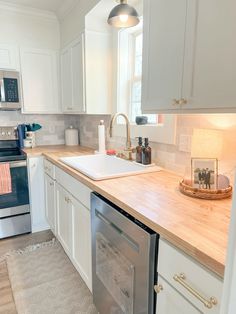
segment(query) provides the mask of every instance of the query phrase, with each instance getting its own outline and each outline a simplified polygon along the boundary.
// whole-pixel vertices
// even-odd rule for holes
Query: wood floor
[[[51,240],[53,237],[52,231],[48,230],[46,231],[40,232],[32,234],[19,236],[2,240],[0,240],[0,257],[11,250],[15,250],[24,248],[27,246]],[[13,297],[12,293],[9,279],[8,274],[6,262],[2,262],[0,265],[0,314],[17,314]]]

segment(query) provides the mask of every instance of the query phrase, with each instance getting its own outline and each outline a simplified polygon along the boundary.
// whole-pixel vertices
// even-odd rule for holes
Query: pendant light
[[[109,15],[108,20],[107,22],[112,26],[118,28],[126,28],[134,26],[138,24],[139,22],[139,17],[137,12],[132,6],[128,5],[126,0],[119,0],[120,4],[119,4],[113,8]]]

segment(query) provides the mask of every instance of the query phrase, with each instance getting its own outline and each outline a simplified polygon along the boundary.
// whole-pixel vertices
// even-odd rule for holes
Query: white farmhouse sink
[[[162,169],[156,166],[145,167],[136,163],[112,156],[104,155],[85,155],[87,156],[64,157],[60,158],[60,161],[79,171],[94,180],[101,180],[132,175],[140,174],[159,171]]]

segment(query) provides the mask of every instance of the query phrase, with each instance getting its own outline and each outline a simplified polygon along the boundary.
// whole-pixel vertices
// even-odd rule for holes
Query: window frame
[[[114,89],[115,93],[113,113],[122,112],[130,116],[129,108],[130,108],[129,102],[131,101],[131,87],[130,83],[128,84],[131,74],[129,69],[129,65],[131,61],[131,54],[129,53],[131,42],[130,37],[132,33],[135,33],[135,30],[122,30],[113,32],[113,36],[114,68],[118,70],[114,72]],[[170,114],[168,115],[163,115],[161,123],[152,124],[152,123],[144,125],[137,125],[133,122],[130,123],[131,135],[132,140],[138,136],[148,137],[150,141],[167,144],[176,144],[176,115]],[[118,117],[117,122],[114,126],[114,136],[121,137],[125,137],[126,135],[125,121],[122,117]],[[140,32],[142,32],[141,28]]]

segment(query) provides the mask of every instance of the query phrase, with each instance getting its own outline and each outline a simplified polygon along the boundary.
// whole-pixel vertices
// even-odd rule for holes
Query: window
[[[120,46],[118,62],[124,63],[125,57],[128,62],[125,67],[122,67],[122,65],[118,63],[118,68],[127,75],[121,75],[118,81],[119,87],[123,88],[119,91],[123,94],[125,90],[127,99],[125,101],[124,97],[121,97],[123,105],[118,107],[127,113],[132,123],[135,123],[136,116],[142,116],[141,107],[141,93],[142,85],[141,87],[142,75],[142,50],[143,40],[142,27],[142,23],[139,25],[129,29],[121,30],[119,33],[119,48]],[[159,123],[158,115],[152,114],[145,114],[148,118],[148,124],[155,124]],[[126,107],[125,109],[124,103],[126,103]]]
[[[131,122],[131,138],[134,139],[139,136],[148,137],[150,141],[155,142],[169,144],[175,144],[176,138],[175,129],[176,131],[176,119],[175,115],[167,115],[143,114],[148,117],[148,124],[144,125],[136,125],[135,120],[136,116],[142,115],[141,108],[141,95],[142,61],[142,47],[143,43],[142,26],[141,22],[136,26],[131,28],[123,29],[113,33],[114,38],[113,39],[114,48],[113,52],[114,64],[114,80],[116,88],[116,92],[114,96],[116,97],[114,112],[122,112],[127,114]],[[126,137],[126,130],[123,117],[118,117],[117,123],[114,127],[114,136],[121,137]]]

